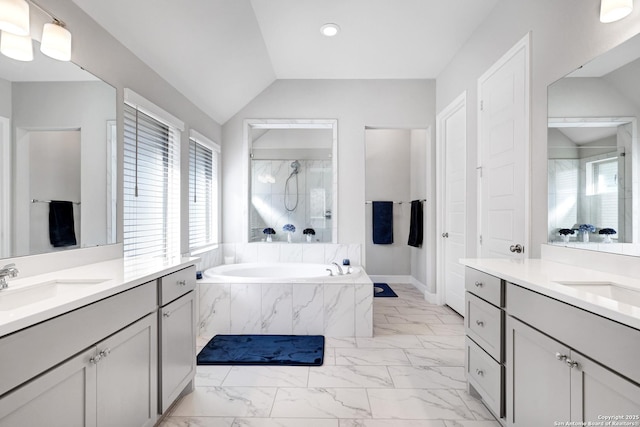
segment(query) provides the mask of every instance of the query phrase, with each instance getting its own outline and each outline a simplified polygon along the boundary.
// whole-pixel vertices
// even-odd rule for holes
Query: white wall
[[[365,127],[384,128],[434,128],[435,112],[435,82],[431,80],[280,80],[275,82],[232,118],[223,127],[222,171],[223,175],[223,241],[229,243],[240,242],[242,238],[243,222],[242,208],[243,204],[242,173],[243,120],[249,118],[316,118],[338,120],[338,237],[339,243],[363,243],[365,239],[365,168],[364,139]]]
[[[477,139],[477,79],[495,62],[529,31],[531,31],[532,68],[531,74],[531,216],[530,257],[540,257],[540,244],[547,240],[547,87],[551,83],[598,55],[640,32],[640,8],[636,7],[632,14],[623,20],[612,24],[599,23],[599,0],[502,0],[457,53],[453,59],[437,78],[437,111],[441,111],[463,91],[467,90],[468,97],[467,110],[467,189],[476,189]],[[467,205],[467,256],[472,257],[476,255],[477,222],[477,194],[470,190]]]
[[[411,131],[410,168],[411,172],[410,189],[410,200],[427,199],[423,204],[424,222],[423,244],[420,248],[410,247],[411,257],[411,276],[420,283],[426,285],[431,292],[435,291],[436,286],[435,279],[436,274],[435,267],[436,242],[435,231],[435,158],[434,148],[427,130],[415,129]]]
[[[411,193],[411,130],[368,129],[365,133],[365,199],[372,201],[400,201],[409,202]],[[365,208],[365,246],[367,273],[375,275],[411,275],[411,253],[410,248],[407,244],[409,231],[410,217],[410,203],[399,204],[395,203],[393,207],[393,244],[373,244],[372,233],[372,204],[367,204]]]

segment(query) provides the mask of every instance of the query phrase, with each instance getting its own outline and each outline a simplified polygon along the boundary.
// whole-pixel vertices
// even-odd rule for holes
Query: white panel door
[[[437,120],[438,159],[437,168],[438,190],[439,194],[438,201],[441,207],[438,211],[438,228],[441,241],[438,250],[438,283],[444,290],[444,302],[460,314],[465,316],[465,297],[464,268],[458,260],[465,257],[466,197],[466,93],[463,93],[439,114]]]
[[[529,166],[528,161],[529,139],[529,34],[480,78],[478,83],[480,104],[479,121],[479,181],[480,185],[479,212],[479,257],[484,258],[505,257],[524,258],[528,248],[528,182]]]

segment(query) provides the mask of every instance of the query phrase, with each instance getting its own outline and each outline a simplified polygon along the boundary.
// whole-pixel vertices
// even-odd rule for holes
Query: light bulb
[[[20,36],[4,31],[3,31],[0,37],[0,52],[10,58],[21,61],[33,61],[33,48],[31,36]]]
[[[617,21],[624,18],[632,12],[633,8],[633,0],[601,0],[600,22],[605,23],[609,23]]]
[[[17,35],[26,36],[30,34],[29,5],[26,0],[0,0],[0,30]]]
[[[70,61],[71,57],[71,41],[72,37],[69,31],[56,23],[46,23],[43,28],[42,39],[40,48],[41,52],[50,57],[62,61]]]

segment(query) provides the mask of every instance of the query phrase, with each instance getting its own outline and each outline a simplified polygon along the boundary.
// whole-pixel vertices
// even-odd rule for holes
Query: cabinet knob
[[[446,233],[442,233],[442,237],[444,238],[448,238],[449,236],[448,232],[444,232]]]
[[[558,352],[556,352],[555,355],[556,359],[560,360],[561,361],[565,361],[567,359],[567,355],[562,354]]]
[[[476,323],[478,326],[483,327],[484,327],[484,322],[480,320],[477,320]]]
[[[168,312],[164,312],[163,315],[163,317],[168,318],[171,316],[171,313],[167,311]]]
[[[579,365],[579,363],[572,360],[568,358],[567,358],[565,362],[569,368],[574,369],[572,368],[577,368]]]
[[[186,286],[186,280],[180,280],[179,282],[178,280],[176,284],[179,286]]]
[[[99,354],[89,359],[90,363],[95,364],[96,364],[101,360],[102,356]]]
[[[484,376],[484,371],[480,369],[476,369],[476,374],[479,376]]]
[[[511,252],[516,253],[522,253],[524,250],[523,246],[519,244],[515,244],[517,245],[511,245],[509,249],[510,249]]]
[[[482,287],[483,285],[483,283],[478,281],[476,281],[475,284],[476,287]]]
[[[104,358],[108,356],[109,355],[111,351],[110,348],[107,348],[103,350],[99,353],[100,358]]]

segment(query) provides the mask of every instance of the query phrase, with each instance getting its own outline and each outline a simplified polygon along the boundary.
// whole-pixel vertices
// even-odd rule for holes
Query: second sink
[[[562,285],[570,287],[577,290],[601,296],[615,301],[640,307],[640,290],[631,289],[611,282],[576,282],[567,281],[563,282],[555,282]]]

